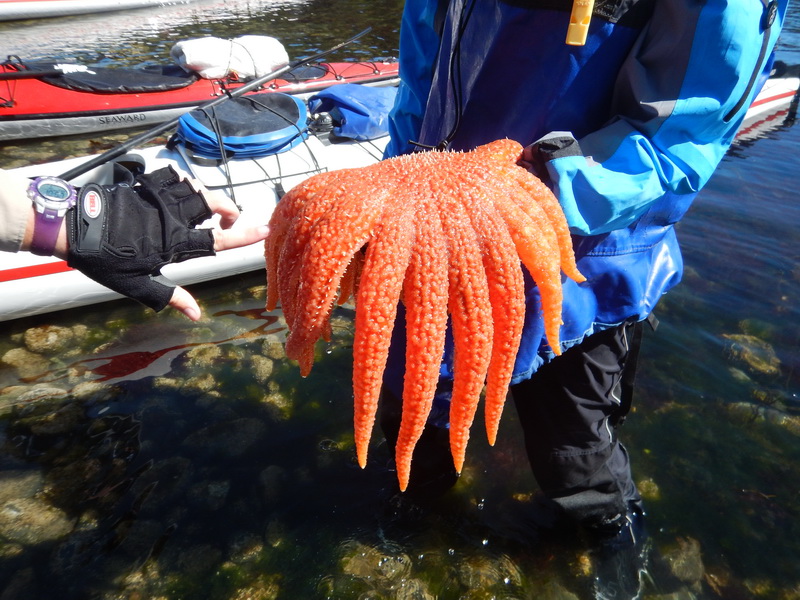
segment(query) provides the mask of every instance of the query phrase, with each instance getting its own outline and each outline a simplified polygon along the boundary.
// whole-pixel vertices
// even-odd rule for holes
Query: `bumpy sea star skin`
[[[559,332],[561,321],[561,271],[579,282],[583,280],[575,264],[568,227],[556,199],[538,179],[516,164],[523,148],[514,141],[500,140],[466,153],[436,151],[397,157],[366,167],[316,175],[293,189],[282,199],[272,217],[265,249],[267,268],[267,307],[272,310],[280,300],[290,331],[286,346],[287,355],[299,361],[303,376],[311,370],[316,339],[328,336],[330,312],[335,302],[344,303],[352,296],[356,306],[353,383],[356,450],[359,464],[365,466],[398,302],[403,301],[406,311],[406,361],[402,414],[395,459],[400,490],[407,489],[413,450],[423,430],[436,389],[449,317],[454,339],[453,391],[450,409],[450,444],[456,471],[462,471],[469,432],[485,383],[487,438],[494,445],[522,331],[526,307],[521,262],[539,288],[547,339],[554,352],[560,353]]]
[[[406,269],[411,259],[411,250],[415,235],[413,224],[412,203],[396,205],[376,229],[375,233],[367,248],[357,290],[354,345],[353,349],[354,421],[355,438],[358,461],[362,469],[366,464],[369,435],[373,427],[384,370],[386,363],[400,295],[403,287]]]
[[[405,490],[409,479],[413,450],[423,431],[431,408],[438,381],[441,360],[445,347],[445,334],[447,326],[448,272],[448,252],[439,213],[432,208],[431,200],[421,203],[415,222],[418,237],[427,243],[415,243],[403,290],[403,298],[406,309],[406,345],[402,416],[396,447],[395,461],[401,490]],[[371,432],[367,431],[364,435],[368,441]]]
[[[297,255],[289,249],[290,244],[300,248],[306,243],[306,236],[300,234],[297,228],[307,226],[316,221],[311,209],[318,208],[318,213],[322,214],[332,200],[333,194],[329,193],[330,188],[325,187],[328,182],[335,181],[333,172],[327,172],[306,180],[293,188],[282,198],[273,213],[271,221],[272,225],[269,238],[265,241],[265,254],[268,279],[277,282],[277,275],[278,264],[283,253]],[[269,310],[274,310],[279,300],[278,284],[268,287],[266,305]],[[309,219],[303,216],[306,212],[310,213]],[[289,281],[285,289],[289,290]],[[325,195],[320,194],[324,189]],[[325,204],[320,202],[326,200]]]
[[[486,379],[485,400],[485,423],[489,444],[494,446],[524,322],[525,310],[524,282],[515,247],[502,217],[485,197],[482,188],[471,187],[464,197],[474,207],[469,212],[473,227],[479,236],[487,279],[493,326],[492,353]]]
[[[493,324],[488,284],[478,234],[470,222],[468,208],[464,206],[455,178],[448,178],[444,185],[433,189],[442,220],[444,236],[448,243],[449,259],[449,309],[454,335],[454,378],[450,411],[450,446],[456,471],[460,472],[463,465],[470,428],[485,381],[492,353]]]
[[[298,263],[294,268],[298,270],[297,280],[298,284],[292,311],[294,320],[298,312],[303,315],[303,325],[296,328],[292,322],[286,344],[287,356],[294,358],[307,357],[314,344],[327,329],[329,316],[341,280],[353,255],[369,240],[383,212],[384,200],[389,194],[388,189],[378,194],[366,193],[364,197],[348,195],[332,205],[314,224]],[[301,361],[301,373],[307,375],[311,365],[306,361]],[[343,223],[347,223],[347,235],[341,235]]]

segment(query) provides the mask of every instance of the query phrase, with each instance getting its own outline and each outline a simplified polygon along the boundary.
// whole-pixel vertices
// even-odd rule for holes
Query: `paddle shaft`
[[[161,124],[103,153],[92,158],[60,175],[60,178],[68,181],[83,174],[124,154],[130,150],[166,132],[179,124],[180,116]],[[353,42],[369,32],[372,28],[368,28],[349,39],[344,41],[329,49],[308,57],[288,63],[267,74],[231,91],[220,97],[199,105],[196,109],[207,109],[218,105],[230,99],[237,98],[248,92],[260,87],[265,83],[292,69],[307,63],[318,60]]]

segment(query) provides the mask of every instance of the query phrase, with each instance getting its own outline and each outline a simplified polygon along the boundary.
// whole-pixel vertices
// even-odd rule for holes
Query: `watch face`
[[[68,209],[75,205],[76,197],[76,189],[67,182],[56,177],[41,177],[33,180],[29,185],[28,194],[32,201],[35,208],[35,216],[34,229],[30,247],[30,251],[35,254],[45,256],[53,255],[63,219]]]
[[[69,198],[72,193],[72,191],[64,185],[51,181],[45,181],[38,186],[38,192],[43,196],[50,199],[59,200],[65,200]]]
[[[41,177],[33,180],[29,188],[28,193],[34,203],[37,207],[37,212],[42,213],[49,214],[49,211],[57,211],[57,216],[62,217],[65,210],[74,205],[76,198],[76,192],[75,188],[64,180],[54,177]]]

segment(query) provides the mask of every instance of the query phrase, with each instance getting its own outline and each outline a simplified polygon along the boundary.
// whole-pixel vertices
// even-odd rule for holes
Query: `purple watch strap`
[[[37,255],[44,256],[52,256],[58,239],[58,235],[63,221],[63,216],[60,217],[47,210],[43,213],[37,213],[35,219],[35,225],[30,248],[30,252]]]
[[[54,252],[63,220],[66,213],[76,203],[76,190],[72,185],[56,177],[45,176],[36,178],[31,182],[28,188],[28,195],[33,202],[35,210],[34,228],[30,250],[34,254],[42,256],[52,256]]]

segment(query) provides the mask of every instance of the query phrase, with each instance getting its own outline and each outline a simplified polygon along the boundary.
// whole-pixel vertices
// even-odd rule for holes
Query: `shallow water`
[[[360,598],[574,598],[587,584],[584,548],[570,540],[541,538],[533,518],[534,482],[528,470],[513,408],[506,409],[496,448],[488,448],[476,422],[463,477],[447,496],[425,507],[397,496],[385,446],[377,431],[366,471],[354,465],[350,371],[351,311],[337,314],[334,341],[320,349],[312,374],[304,380],[282,354],[283,327],[279,314],[263,313],[263,277],[258,273],[193,288],[209,317],[197,326],[168,311],[155,316],[127,300],[4,324],[0,336],[0,598],[129,599]],[[621,431],[647,504],[654,554],[648,598],[797,598],[800,594],[800,355],[800,274],[797,235],[800,213],[795,197],[799,128],[786,123],[755,143],[734,147],[678,229],[687,268],[684,280],[658,307],[660,327],[645,339],[635,409]],[[235,24],[250,33],[270,25],[301,56],[331,45],[371,24],[381,31],[367,46],[377,56],[395,53],[400,2],[352,2],[247,3],[252,13]],[[136,65],[168,48],[161,29],[152,35],[140,31],[124,46],[65,47],[76,56],[96,56]],[[88,140],[48,143],[43,155],[30,155],[38,144],[0,148],[0,164],[82,151]],[[233,20],[171,22],[170,36],[231,35]],[[780,48],[785,61],[800,62],[800,26],[794,15]],[[328,19],[355,9],[366,11],[336,30]],[[42,57],[58,47],[39,46]],[[8,39],[0,27],[0,47]]]

